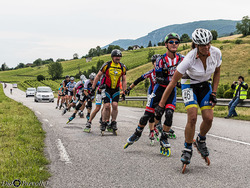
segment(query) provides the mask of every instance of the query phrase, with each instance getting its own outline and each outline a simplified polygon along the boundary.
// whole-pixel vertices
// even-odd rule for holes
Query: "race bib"
[[[106,97],[105,90],[106,89],[102,89],[101,93],[101,97],[104,98]]]
[[[185,88],[187,89],[183,89],[182,92],[182,97],[184,101],[184,103],[187,103],[193,101],[194,99],[193,89],[191,88]]]
[[[147,102],[146,106],[149,107],[150,107],[150,105],[152,98],[156,96],[153,92],[150,96],[149,94],[147,98]]]

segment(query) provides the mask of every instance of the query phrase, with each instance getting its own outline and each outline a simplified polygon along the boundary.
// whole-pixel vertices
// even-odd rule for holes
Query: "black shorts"
[[[119,98],[120,94],[119,88],[115,89],[112,89],[107,87],[105,91],[106,98],[105,96],[103,99],[104,103],[110,103],[111,101],[113,102],[117,102],[117,103],[119,102]]]
[[[73,96],[73,91],[68,91],[68,96]]]

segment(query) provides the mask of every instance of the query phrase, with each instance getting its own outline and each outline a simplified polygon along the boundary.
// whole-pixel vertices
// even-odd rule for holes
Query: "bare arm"
[[[217,92],[218,87],[220,78],[220,67],[217,67],[215,70],[213,77],[212,90],[213,92]]]
[[[159,101],[159,106],[162,107],[164,107],[167,100],[172,91],[176,85],[179,79],[181,79],[183,75],[176,70],[171,81],[166,88],[163,94],[160,103]]]
[[[127,86],[126,75],[123,75],[122,78],[122,88],[124,94]]]
[[[94,80],[93,84],[92,85],[92,89],[95,89],[97,83],[100,79],[103,73],[104,72],[99,71],[97,75]]]

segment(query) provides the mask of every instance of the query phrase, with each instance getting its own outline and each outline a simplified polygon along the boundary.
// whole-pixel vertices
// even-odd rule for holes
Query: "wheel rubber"
[[[183,164],[182,169],[182,174],[184,174],[187,166],[187,164]]]

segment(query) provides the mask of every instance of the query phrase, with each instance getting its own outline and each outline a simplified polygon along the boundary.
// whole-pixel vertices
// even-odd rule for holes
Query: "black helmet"
[[[68,75],[66,75],[65,78],[70,78],[70,76]]]
[[[116,49],[114,49],[113,51],[112,49],[111,56],[112,57],[122,57],[122,52],[120,50]]]
[[[151,59],[151,60],[153,64],[156,60],[160,55],[161,54],[156,54],[152,56]]]
[[[164,42],[166,43],[169,41],[167,40],[173,39],[177,39],[180,43],[180,38],[178,34],[176,33],[168,33],[170,34],[166,35]]]

